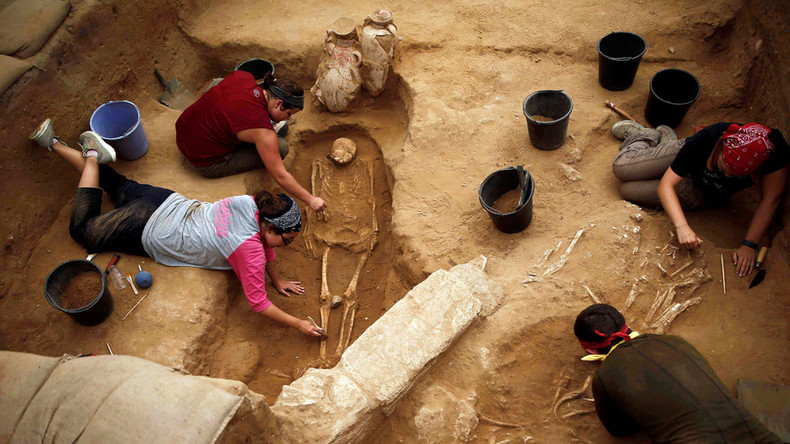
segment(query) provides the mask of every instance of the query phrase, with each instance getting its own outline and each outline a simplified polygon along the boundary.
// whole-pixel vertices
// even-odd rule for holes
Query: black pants
[[[153,213],[174,191],[149,185],[142,184],[126,178],[107,165],[99,165],[99,184],[101,188],[77,188],[71,213],[69,231],[72,238],[86,248],[89,253],[112,251],[143,256],[147,256],[142,244],[143,229]],[[101,215],[102,189],[107,193],[117,208]]]

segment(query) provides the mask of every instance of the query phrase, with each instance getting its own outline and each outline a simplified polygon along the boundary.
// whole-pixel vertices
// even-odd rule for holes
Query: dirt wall
[[[750,43],[758,53],[751,68],[747,86],[744,91],[743,98],[744,105],[749,107],[754,113],[755,118],[781,130],[787,139],[790,135],[790,49],[787,44],[787,37],[790,33],[790,3],[771,1],[749,1],[744,11],[746,15],[745,20],[754,30],[757,39],[752,42],[741,42],[745,45]],[[784,255],[785,260],[790,260],[790,229],[783,228],[776,237],[775,244]],[[790,222],[790,201],[787,197],[790,187],[788,186],[779,216],[782,227],[787,227]]]

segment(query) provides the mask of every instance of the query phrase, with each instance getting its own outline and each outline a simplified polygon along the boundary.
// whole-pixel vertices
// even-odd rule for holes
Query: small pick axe
[[[755,269],[758,270],[756,274],[752,280],[748,288],[750,289],[760,284],[764,280],[766,273],[766,269],[761,267],[765,258],[768,249],[766,246],[762,246],[759,252],[756,260]]]

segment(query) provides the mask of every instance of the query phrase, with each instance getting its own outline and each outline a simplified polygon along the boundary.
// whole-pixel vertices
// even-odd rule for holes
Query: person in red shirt
[[[189,162],[195,166],[200,174],[206,177],[223,177],[258,168],[265,168],[285,191],[303,201],[314,211],[322,211],[327,207],[324,200],[311,194],[286,170],[282,160],[288,152],[287,145],[280,144],[272,123],[286,120],[303,109],[304,91],[297,83],[287,79],[274,80],[269,73],[259,84],[251,73],[243,71],[235,71],[209,90],[181,114],[176,123],[176,141],[179,149]]]

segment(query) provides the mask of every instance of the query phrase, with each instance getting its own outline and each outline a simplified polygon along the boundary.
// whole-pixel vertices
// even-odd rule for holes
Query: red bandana
[[[733,176],[744,176],[754,173],[774,149],[774,144],[767,138],[772,130],[762,125],[754,123],[750,123],[740,127],[736,124],[731,124],[722,136],[723,144],[722,159],[727,169]]]
[[[605,339],[599,342],[593,342],[578,340],[583,348],[590,353],[597,353],[599,350],[610,346],[613,341],[619,338],[627,341],[631,339],[628,333],[629,328],[627,324],[624,324],[620,331],[607,335],[595,330],[595,333]]]

